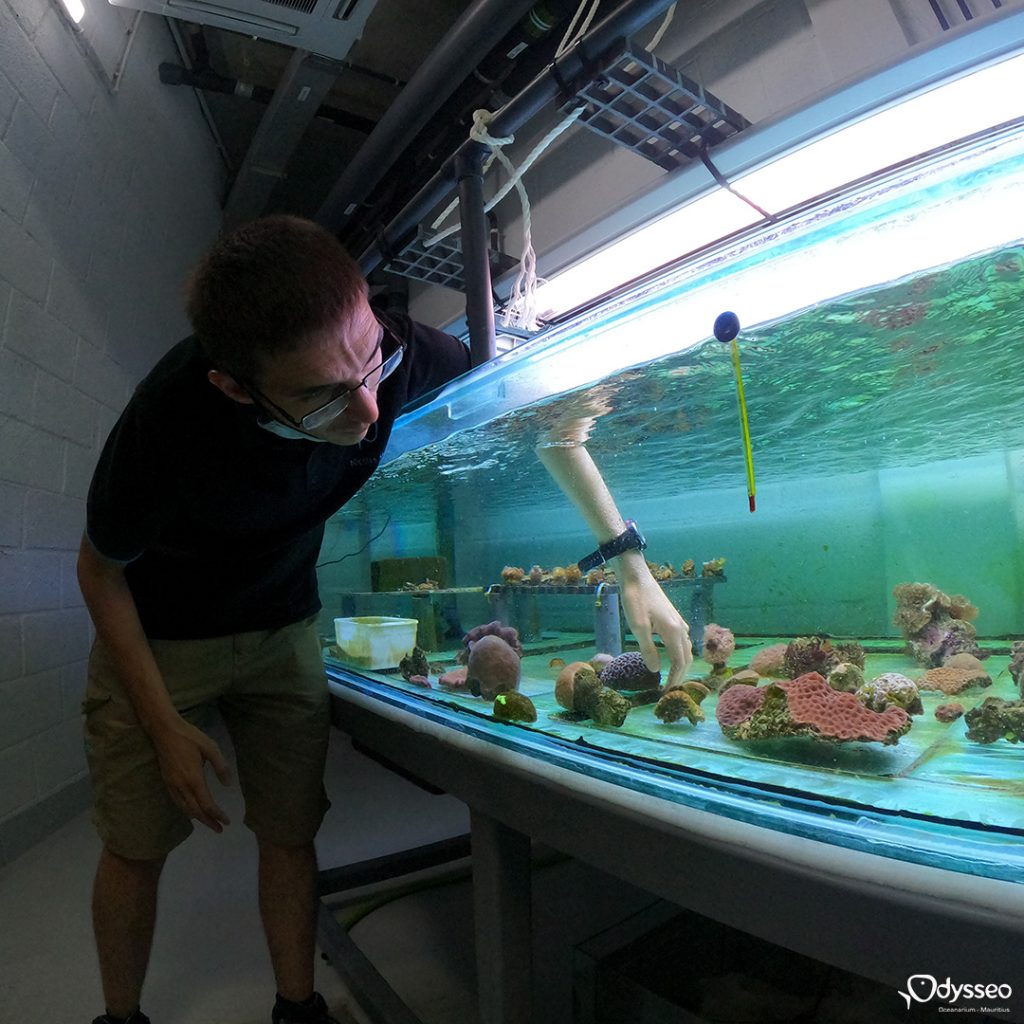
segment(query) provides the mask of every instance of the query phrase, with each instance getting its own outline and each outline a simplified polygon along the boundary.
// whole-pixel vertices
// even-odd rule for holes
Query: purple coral
[[[735,637],[731,630],[718,624],[710,623],[705,626],[703,637],[702,657],[708,663],[716,667],[724,666],[735,649]]]
[[[948,596],[930,583],[906,583],[898,585],[892,590],[898,604],[893,620],[907,641],[909,651],[919,663],[928,667],[941,666],[949,657],[958,653],[967,653],[980,658],[988,656],[976,644],[976,628],[968,621],[977,615],[977,609],[962,595]]]
[[[1018,686],[1022,698],[1024,698],[1024,641],[1016,641],[1012,644],[1011,651],[1011,659],[1009,665],[1009,672],[1014,681]]]
[[[653,672],[647,668],[642,655],[638,652],[630,652],[616,656],[602,671],[599,678],[603,685],[618,690],[639,690],[657,687],[660,683],[660,672]]]

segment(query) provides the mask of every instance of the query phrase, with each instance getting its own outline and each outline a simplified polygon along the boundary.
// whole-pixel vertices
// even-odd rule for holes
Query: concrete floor
[[[157,933],[142,1006],[156,1024],[267,1024],[275,991],[255,905],[256,845],[243,825],[237,788],[218,793],[234,824],[219,836],[201,829],[169,859],[165,872]],[[103,1010],[89,915],[90,886],[100,845],[84,813],[0,872],[0,1020],[85,1024]],[[351,929],[353,938],[424,1024],[476,1023],[470,881],[453,880],[405,896],[373,911]],[[429,795],[353,751],[345,737],[334,734],[326,779],[333,805],[317,842],[323,867],[352,863],[469,831],[466,807],[450,797]],[[536,1024],[565,1024],[572,1019],[570,966],[573,945],[653,902],[651,897],[580,863],[558,860],[534,871],[534,904]],[[328,965],[318,960],[317,985],[342,1021],[364,1024],[367,1019]]]

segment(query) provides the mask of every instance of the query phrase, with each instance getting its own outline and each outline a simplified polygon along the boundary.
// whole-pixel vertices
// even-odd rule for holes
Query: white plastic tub
[[[336,641],[343,659],[359,667],[373,669],[396,668],[403,657],[412,652],[416,642],[418,620],[388,616],[358,616],[334,619]]]

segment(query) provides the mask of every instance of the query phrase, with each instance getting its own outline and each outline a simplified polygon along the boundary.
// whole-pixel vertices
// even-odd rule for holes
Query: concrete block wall
[[[0,0],[0,865],[84,807],[88,797],[79,715],[92,629],[75,580],[75,558],[84,523],[85,498],[98,451],[136,382],[165,350],[187,332],[180,291],[188,268],[219,228],[223,170],[192,93],[164,88],[157,79],[157,63],[175,56],[164,19],[143,15],[118,92],[111,93],[50,0]],[[82,33],[105,69],[116,68],[132,14],[89,0]]]

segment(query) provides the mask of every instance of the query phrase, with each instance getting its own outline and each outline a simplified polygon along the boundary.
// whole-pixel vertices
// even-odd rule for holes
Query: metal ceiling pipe
[[[382,118],[333,188],[314,218],[337,234],[352,210],[367,197],[382,176],[390,169],[406,148],[410,139],[420,130],[491,49],[534,5],[535,0],[477,0],[463,14],[413,76]]]
[[[276,90],[219,74],[208,67],[190,69],[168,62],[162,62],[158,69],[160,81],[168,85],[183,85],[209,92],[213,92],[236,96],[266,105],[272,102]],[[377,125],[373,120],[327,105],[320,105],[315,116],[329,120],[340,126],[369,135]]]
[[[484,209],[485,203],[483,188],[482,158],[479,153],[467,152],[460,157],[456,171],[458,181],[467,322],[469,328],[471,360],[474,367],[493,359],[496,353],[496,338],[494,308],[491,290],[489,227]]]
[[[630,36],[669,8],[673,0],[627,0],[599,23],[561,58],[534,78],[530,84],[500,109],[488,128],[491,136],[511,135],[547,105],[560,97],[561,87],[558,81],[571,82],[584,70],[588,61],[596,59],[621,40]],[[386,227],[378,236],[379,242],[365,250],[359,258],[363,273],[368,274],[385,260],[384,250],[398,247],[420,223],[451,191],[460,158],[472,150],[487,151],[481,144],[467,140]]]

